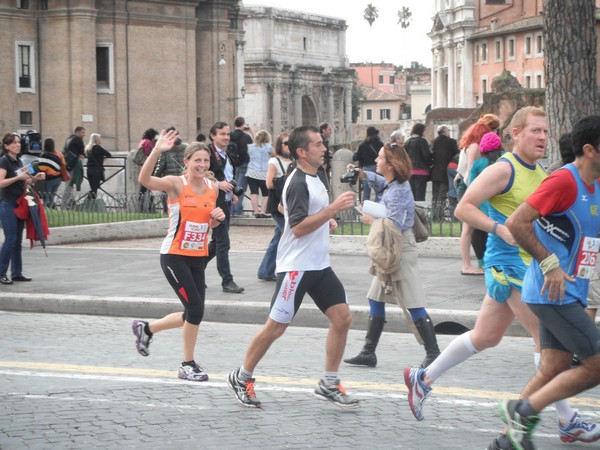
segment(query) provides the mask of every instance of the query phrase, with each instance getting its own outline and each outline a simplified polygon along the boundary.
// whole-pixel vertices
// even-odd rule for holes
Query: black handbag
[[[267,211],[271,214],[280,214],[278,207],[281,201],[281,200],[286,179],[285,171],[281,162],[278,157],[276,158],[280,166],[283,175],[279,177],[274,178],[273,181],[274,189],[269,189],[268,196]]]

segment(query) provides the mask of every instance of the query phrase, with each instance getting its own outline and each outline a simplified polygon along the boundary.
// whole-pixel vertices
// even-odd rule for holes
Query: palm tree
[[[377,19],[379,14],[377,9],[373,4],[369,3],[365,9],[364,12],[364,18],[369,24],[369,25],[371,29],[373,22]]]
[[[408,7],[404,6],[403,6],[401,10],[398,11],[398,24],[400,24],[401,28],[405,29],[409,27],[412,20],[412,13]]]
[[[365,9],[364,12],[364,19],[369,23],[370,29],[372,29],[372,25],[376,19],[377,19],[379,14],[377,9],[373,4],[369,3]],[[374,87],[373,74],[373,64],[371,61],[371,87]]]

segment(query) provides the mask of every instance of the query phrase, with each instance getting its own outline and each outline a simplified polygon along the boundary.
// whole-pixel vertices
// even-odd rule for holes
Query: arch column
[[[294,109],[294,117],[293,119],[294,127],[298,127],[302,125],[302,91],[298,80],[295,80],[293,87]]]
[[[279,133],[282,129],[282,115],[281,110],[282,100],[281,93],[282,89],[281,82],[281,75],[279,71],[273,81],[272,98],[272,129],[274,135]]]
[[[349,143],[352,141],[352,83],[347,83],[344,89],[345,104],[344,125],[345,131],[344,142]]]
[[[447,107],[453,108],[456,107],[455,94],[455,74],[456,66],[455,68],[454,48],[454,44],[450,44],[450,46],[446,48],[447,60],[448,79],[447,94]]]
[[[334,107],[334,80],[330,77],[326,77],[327,94],[326,113],[327,116],[324,120],[329,122],[335,128]],[[334,137],[335,139],[335,132]]]
[[[235,99],[237,108],[236,109],[236,115],[240,116],[244,116],[244,98],[242,95],[242,88],[246,89],[245,88],[244,65],[245,65],[244,56],[244,51],[245,41],[241,40],[235,40],[236,56],[236,86]]]

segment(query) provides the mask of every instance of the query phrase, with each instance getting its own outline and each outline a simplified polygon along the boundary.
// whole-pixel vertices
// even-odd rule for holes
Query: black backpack
[[[238,166],[249,162],[248,147],[248,143],[245,141],[249,139],[249,137],[244,131],[237,129],[230,134],[231,139],[230,144],[235,145],[235,148],[232,147],[231,153],[235,153],[236,162],[236,166]],[[229,147],[228,150],[229,153]]]
[[[229,157],[233,166],[237,167],[244,163],[243,162],[242,158],[238,149],[238,145],[234,142],[230,142],[227,147],[227,154]]]
[[[68,149],[71,142],[74,137],[74,135],[70,135],[65,142],[65,144],[63,150],[63,155],[65,159],[67,171],[72,171],[75,166],[76,162],[77,162],[78,156],[76,155]]]

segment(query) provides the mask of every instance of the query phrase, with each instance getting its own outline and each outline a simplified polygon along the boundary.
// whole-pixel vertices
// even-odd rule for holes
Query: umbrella
[[[44,208],[40,199],[36,192],[32,190],[27,190],[17,201],[18,206],[15,209],[15,214],[20,218],[26,221],[26,236],[30,241],[32,249],[34,245],[34,240],[39,240],[44,250],[45,255],[47,256],[46,245],[46,239],[49,235],[49,231]]]

